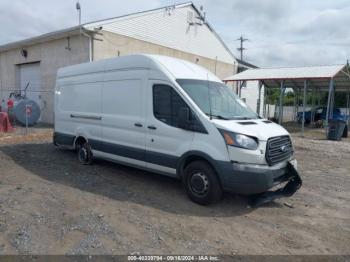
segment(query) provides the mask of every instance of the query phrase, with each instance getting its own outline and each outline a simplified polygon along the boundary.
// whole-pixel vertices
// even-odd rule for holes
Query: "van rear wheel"
[[[189,198],[196,203],[202,205],[206,205],[217,202],[221,199],[222,195],[222,189],[219,181],[214,170],[207,162],[203,161],[194,161],[186,166],[184,173],[183,184]]]
[[[90,146],[87,142],[83,142],[83,143],[77,145],[77,154],[79,162],[84,165],[91,165],[93,162],[93,156],[92,151]]]

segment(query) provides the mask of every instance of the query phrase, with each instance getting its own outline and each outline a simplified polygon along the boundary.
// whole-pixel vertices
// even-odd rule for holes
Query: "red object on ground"
[[[8,109],[13,108],[14,104],[14,101],[11,99],[10,98],[7,102]]]
[[[13,132],[14,130],[14,129],[11,124],[9,120],[8,114],[5,112],[0,112],[0,132]]]

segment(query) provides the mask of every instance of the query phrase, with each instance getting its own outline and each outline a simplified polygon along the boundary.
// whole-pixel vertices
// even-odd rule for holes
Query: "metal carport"
[[[314,92],[328,91],[327,112],[325,126],[327,131],[328,123],[328,119],[332,119],[334,100],[334,95],[335,91],[340,92],[346,92],[347,100],[346,114],[349,115],[350,111],[349,99],[350,93],[350,69],[348,64],[343,65],[314,66],[304,67],[272,68],[265,68],[249,69],[241,73],[229,77],[223,80],[225,82],[236,82],[243,83],[247,81],[259,81],[259,92],[257,110],[257,112],[260,116],[261,92],[263,84],[266,89],[279,87],[281,91],[279,101],[279,117],[278,122],[282,125],[283,115],[283,102],[284,92],[286,88],[291,88],[296,94],[303,89],[303,103],[302,136],[304,133],[305,117],[306,95],[308,89],[310,89]],[[264,115],[265,117],[265,103],[266,99],[264,99]]]

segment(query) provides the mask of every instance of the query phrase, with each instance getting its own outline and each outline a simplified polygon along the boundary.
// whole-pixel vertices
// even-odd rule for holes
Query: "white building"
[[[80,27],[78,26],[11,43],[0,46],[0,97],[3,108],[11,91],[27,89],[26,95],[31,99],[36,100],[42,109],[41,121],[53,123],[53,93],[57,69],[64,66],[118,56],[136,53],[145,53],[166,55],[190,61],[204,66],[222,79],[233,74],[237,73],[238,63],[229,49],[195,6],[191,2],[137,13],[85,24]],[[251,100],[246,98],[249,105]]]

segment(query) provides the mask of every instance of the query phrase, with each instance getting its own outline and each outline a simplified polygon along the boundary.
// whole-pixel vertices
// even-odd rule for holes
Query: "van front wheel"
[[[186,166],[184,173],[183,184],[188,195],[191,200],[201,205],[207,205],[216,202],[221,199],[222,195],[222,189],[219,181],[214,170],[209,164],[204,161],[194,161]]]
[[[77,153],[78,159],[81,164],[87,165],[91,165],[93,161],[93,156],[90,145],[86,142],[83,143],[78,145],[77,146]]]

